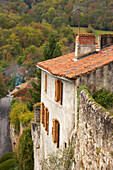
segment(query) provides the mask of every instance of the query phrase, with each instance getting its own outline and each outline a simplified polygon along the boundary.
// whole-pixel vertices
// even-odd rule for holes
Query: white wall
[[[47,107],[49,111],[49,132],[48,136],[42,124],[41,123],[41,128],[40,145],[40,149],[42,157],[42,158],[45,157],[52,152],[53,152],[57,149],[55,143],[52,142],[52,128],[53,124],[52,120],[53,118],[58,120],[60,124],[60,148],[63,147],[65,142],[68,144],[70,135],[74,127],[75,118],[74,114],[75,106],[75,95],[74,86],[74,82],[72,83],[63,80],[63,102],[61,106],[58,102],[55,102],[55,78],[52,76],[48,74],[47,75],[47,93],[45,93],[45,72],[42,71],[41,76],[41,102],[43,102],[46,108]]]

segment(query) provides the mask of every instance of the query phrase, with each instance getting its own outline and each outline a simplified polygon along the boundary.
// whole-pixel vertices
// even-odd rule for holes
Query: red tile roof
[[[27,83],[23,83],[15,87],[15,88],[11,93],[11,95],[15,94],[18,90],[16,89],[19,89],[20,90],[25,88],[29,86],[30,82],[25,82]]]
[[[73,61],[73,60],[75,57],[75,52],[62,56],[52,59],[41,62],[40,61],[37,65],[42,68],[50,72],[51,74],[67,78],[71,79],[75,79],[79,76],[83,75],[84,74],[88,74],[91,70],[95,70],[95,69],[103,66],[113,61],[113,45],[102,50],[95,54],[87,56],[87,57],[80,59],[77,61]]]

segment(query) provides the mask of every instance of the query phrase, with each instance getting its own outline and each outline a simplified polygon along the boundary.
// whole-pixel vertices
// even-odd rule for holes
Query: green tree
[[[41,92],[41,70],[38,70],[36,73],[37,79],[37,83],[33,81],[31,82],[33,89],[34,90],[29,89],[32,100],[28,103],[27,104],[28,109],[31,111],[33,110],[33,105],[38,102],[40,102]]]
[[[29,111],[26,104],[21,102],[17,102],[17,101],[13,104],[12,105],[11,110],[9,115],[11,124],[14,125],[16,132],[18,133],[20,129],[20,122],[21,122],[23,126],[27,125],[31,120],[34,116],[34,113]]]
[[[51,35],[49,38],[49,42],[45,45],[44,50],[43,52],[44,56],[43,60],[46,60],[52,58],[57,57],[61,55],[62,55],[62,53],[60,49],[61,49],[61,45],[57,42],[55,35]],[[33,110],[33,105],[38,102],[40,102],[41,90],[41,72],[39,69],[36,73],[37,79],[37,83],[36,83],[33,81],[31,82],[34,90],[29,89],[31,90],[29,90],[31,95],[32,100],[28,103],[27,104],[28,109],[31,111]]]
[[[50,35],[49,40],[47,44],[45,44],[43,52],[44,57],[44,61],[45,60],[57,57],[62,55],[61,48],[60,42],[59,44],[58,42],[55,35],[51,34],[53,35]]]
[[[5,97],[8,93],[5,85],[5,81],[3,77],[3,75],[4,74],[0,73],[0,98]]]

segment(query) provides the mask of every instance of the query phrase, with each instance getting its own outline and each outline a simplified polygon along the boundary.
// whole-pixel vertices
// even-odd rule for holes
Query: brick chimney
[[[77,34],[76,37],[75,53],[75,58],[78,59],[90,54],[95,52],[96,51],[95,38],[95,34],[89,33],[85,33],[81,34]]]

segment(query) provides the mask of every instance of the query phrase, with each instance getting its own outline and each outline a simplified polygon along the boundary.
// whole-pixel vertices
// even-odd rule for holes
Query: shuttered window
[[[47,74],[45,74],[45,91],[47,94]]]
[[[63,93],[63,83],[59,80],[55,79],[55,101],[60,103],[62,106]]]
[[[47,130],[46,128],[47,132],[47,136],[49,132],[49,111],[47,109]]]
[[[47,136],[49,133],[49,113],[48,108],[45,107],[43,102],[42,104],[41,102],[41,111],[40,112],[41,122],[45,128],[46,132],[47,130]]]
[[[55,140],[55,119],[53,119],[53,123],[52,132],[52,140],[55,144],[56,141]]]
[[[41,123],[44,123],[44,103],[41,103],[41,111],[40,111]]]
[[[46,112],[47,110],[45,106],[44,109],[44,126],[46,130]]]
[[[53,122],[52,133],[52,141],[56,144],[57,148],[59,147],[59,143],[60,131],[60,125],[58,121],[54,119],[53,118]]]

